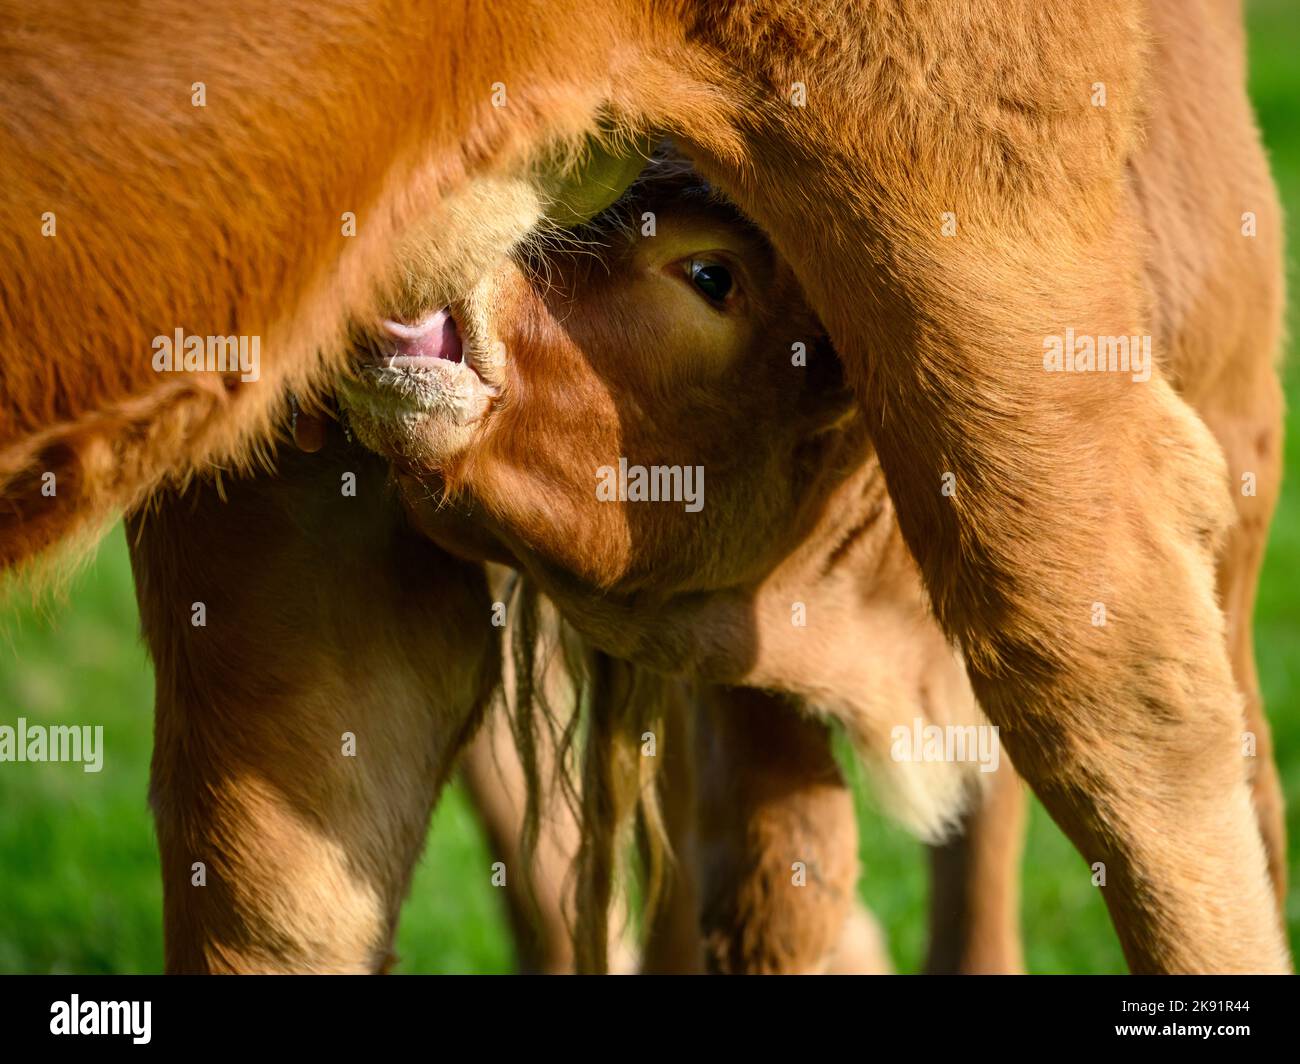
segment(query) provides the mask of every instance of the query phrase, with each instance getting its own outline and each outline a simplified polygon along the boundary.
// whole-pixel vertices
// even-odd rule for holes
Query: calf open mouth
[[[443,425],[471,426],[485,415],[500,392],[490,348],[475,327],[472,314],[452,304],[414,319],[386,317],[353,333],[355,373],[340,381],[337,388],[354,426],[360,428],[368,421],[394,426],[407,426],[403,431],[427,431],[432,419]]]
[[[425,378],[430,384],[436,380],[452,390],[466,389],[494,396],[498,393],[499,372],[493,372],[494,363],[483,338],[465,323],[471,320],[458,315],[455,305],[449,305],[412,321],[384,318],[358,336],[356,344],[358,367],[378,386],[394,386],[403,390],[413,378]]]
[[[457,322],[448,306],[412,323],[403,322],[390,318],[382,319],[376,333],[368,338],[362,349],[363,359],[368,365],[386,368],[428,368],[441,363],[465,364],[465,351]]]

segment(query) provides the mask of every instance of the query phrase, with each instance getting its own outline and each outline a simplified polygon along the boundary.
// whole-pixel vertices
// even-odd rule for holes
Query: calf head
[[[660,161],[611,209],[560,245],[525,247],[450,306],[384,323],[365,338],[354,376],[341,387],[344,403],[361,441],[395,459],[416,521],[440,544],[463,557],[500,559],[525,568],[602,649],[666,670],[701,669],[713,678],[736,678],[753,667],[765,593],[790,627],[790,598],[777,588],[825,586],[850,543],[888,512],[884,487],[870,454],[862,421],[840,379],[838,362],[792,274],[760,233],[680,163]]]

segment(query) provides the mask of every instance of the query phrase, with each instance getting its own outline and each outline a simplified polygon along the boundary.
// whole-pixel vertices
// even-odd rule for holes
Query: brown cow
[[[1281,307],[1278,209],[1244,91],[1239,2],[1124,0],[1101,10],[1077,0],[980,0],[966,5],[762,1],[706,8],[668,1],[440,6],[436,20],[417,2],[236,4],[197,13],[173,0],[152,0],[125,17],[98,4],[9,4],[3,12],[0,147],[10,177],[0,193],[0,479],[4,492],[0,560],[9,565],[212,461],[248,462],[283,404],[283,389],[325,379],[349,314],[365,319],[406,238],[434,249],[428,311],[567,194],[556,175],[595,132],[613,141],[655,126],[680,133],[704,171],[771,235],[839,349],[940,624],[960,646],[977,696],[1035,790],[1087,859],[1108,865],[1107,900],[1131,966],[1142,971],[1286,970],[1290,963],[1270,897],[1281,888],[1281,823],[1276,780],[1263,756],[1253,761],[1262,843],[1241,756],[1242,690],[1262,751],[1268,744],[1248,661],[1249,626],[1227,633],[1218,600],[1246,607],[1279,473],[1279,397],[1271,365]],[[155,373],[153,344],[177,331],[197,339],[262,338],[261,381],[238,387],[229,373]],[[1160,362],[1142,382],[1125,373],[1044,373],[1044,343],[1151,335]],[[1245,559],[1216,589],[1216,563],[1224,549]],[[1258,494],[1224,493],[1244,472],[1257,476]]]

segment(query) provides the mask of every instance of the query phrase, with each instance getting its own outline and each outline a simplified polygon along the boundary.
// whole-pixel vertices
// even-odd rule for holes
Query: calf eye
[[[712,301],[720,303],[725,301],[733,286],[733,279],[730,271],[724,266],[715,262],[692,260],[689,265],[689,275],[692,282],[699,291]]]

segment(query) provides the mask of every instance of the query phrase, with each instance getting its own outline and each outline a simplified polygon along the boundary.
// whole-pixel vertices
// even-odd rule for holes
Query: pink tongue
[[[391,343],[393,357],[420,359],[439,359],[459,363],[463,361],[463,351],[455,320],[447,309],[443,309],[416,323],[409,324],[389,319],[382,321],[381,326],[387,338]]]

